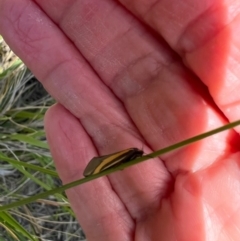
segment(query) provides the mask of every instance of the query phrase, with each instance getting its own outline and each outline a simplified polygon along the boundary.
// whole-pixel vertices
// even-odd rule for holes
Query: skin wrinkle
[[[96,54],[94,58],[91,60],[93,64],[93,66],[95,66],[102,71],[104,71],[106,73],[107,70],[107,73],[111,74],[111,69],[109,67],[110,64],[112,68],[113,67],[120,66],[124,68],[126,65],[122,63],[119,59],[112,56],[111,51],[108,51],[107,55],[105,51],[105,53],[103,56],[102,52],[98,57],[98,54]],[[107,86],[109,86],[108,83],[104,82]],[[101,59],[101,61],[98,60]]]
[[[94,141],[99,144],[98,145],[100,150],[112,143],[116,139],[119,139],[119,135],[116,133],[121,133],[125,132],[131,134],[139,139],[140,139],[139,135],[137,133],[135,129],[134,131],[132,125],[129,124],[129,120],[127,123],[121,119],[121,122],[119,119],[119,125],[117,125],[116,121],[114,122],[110,121],[110,122],[106,119],[108,122],[106,122],[106,124],[98,126],[100,127],[98,128],[93,130],[93,132],[89,131],[89,134]],[[84,119],[84,124],[85,122],[88,123],[91,119],[91,113],[89,117],[88,118],[85,112]],[[113,129],[116,134],[114,135],[112,135],[113,131],[112,133]],[[100,110],[96,110],[97,112]],[[102,115],[101,113],[100,111],[100,115]]]
[[[95,5],[90,4],[92,5],[90,5],[89,3],[90,6],[87,10],[89,11],[85,11],[84,16],[84,17],[87,21],[88,17],[90,17],[96,13],[96,10],[99,8]]]
[[[160,71],[164,68],[163,64],[158,61],[154,58],[152,53],[148,54],[143,56],[137,59],[134,59],[131,64],[128,65],[122,72],[118,74],[114,77],[113,78],[112,84],[110,84],[111,89],[115,89],[111,86],[115,85],[120,86],[120,87],[125,86],[125,88],[118,88],[126,91],[121,93],[117,92],[116,93],[121,99],[134,98],[134,96],[138,95],[147,90],[152,83],[152,81],[146,81],[150,79],[156,81],[157,77],[160,76],[159,70]],[[152,68],[147,71],[148,76],[144,77],[145,81],[140,83],[135,77],[135,73],[134,73],[138,66],[141,65],[141,62],[153,62],[156,67]],[[129,78],[131,85],[135,88],[129,88],[130,86],[125,84],[126,82],[120,85],[117,83],[121,83],[124,79],[128,80]],[[149,59],[153,59],[153,61],[148,61]]]
[[[110,42],[106,42],[106,39],[102,40],[102,38],[98,38],[98,40],[100,43],[104,43],[105,46],[107,46],[117,39],[118,39],[122,36],[117,35],[116,38],[111,39],[111,41]],[[88,26],[87,22],[82,21],[84,22],[80,25],[83,26],[85,30],[89,30],[92,34],[92,35],[96,34],[93,32],[97,30],[93,29],[92,30],[92,25],[91,28],[88,28]],[[103,16],[101,14],[101,19],[98,20],[100,21],[94,20],[94,21],[98,23],[98,25],[100,24],[105,27],[106,26],[102,23],[104,22],[102,17],[106,16],[104,17],[107,19],[107,15],[103,15]],[[64,19],[67,23],[69,23],[68,17],[70,16],[71,19],[71,14],[70,14],[67,14]],[[117,9],[117,6],[113,5],[111,6],[113,6],[109,11],[112,15],[113,13],[112,9]],[[99,53],[94,53],[94,56],[97,56],[98,54]],[[114,29],[111,29],[111,33],[113,30],[117,31]],[[102,49],[104,50],[106,48],[101,48],[101,53]],[[81,44],[81,40],[80,42],[77,43],[80,44]],[[130,15],[128,18],[129,21],[130,17]],[[66,26],[67,28],[69,24],[68,24]],[[107,27],[106,29],[108,29]],[[97,7],[96,8],[97,10]],[[84,16],[85,18],[85,15]],[[73,27],[74,29],[74,26]]]
[[[113,29],[109,29],[109,27],[107,27],[106,23],[108,23],[108,14],[104,14],[106,15],[104,16],[100,19],[99,20],[100,24],[102,25],[99,25],[104,27],[104,30],[111,30],[111,31],[115,29],[111,28]],[[119,8],[119,6],[115,5],[113,5],[112,9],[109,10],[110,15],[111,14],[114,14],[115,10],[116,11],[116,13]],[[129,15],[128,21],[131,19]],[[111,45],[111,41],[110,44],[108,45]],[[117,32],[116,29],[115,31]]]
[[[119,135],[115,134],[110,135],[107,133],[111,133],[112,126],[113,126],[111,122],[109,125],[100,126],[102,127],[100,128],[99,128],[91,134],[92,139],[96,142],[99,147],[100,150],[102,150],[103,150],[107,147],[113,142],[113,143],[118,139],[117,136]],[[117,133],[119,132],[115,129],[117,128],[113,128],[116,132]],[[100,154],[102,154],[102,152],[100,151]],[[119,128],[120,130],[122,129],[120,128]]]
[[[181,55],[181,56],[185,56],[188,53],[193,51],[197,48],[199,48],[203,46],[208,40],[209,42],[209,38],[203,38],[203,36],[198,36],[202,39],[204,39],[204,43],[203,41],[200,46],[198,43],[197,45],[193,43],[195,42],[191,41],[185,40],[186,36],[188,36],[189,32],[189,30],[194,29],[196,24],[197,24],[198,27],[201,20],[205,22],[206,20],[206,16],[212,16],[208,13],[212,11],[211,6],[209,6],[205,11],[201,13],[189,22],[185,29],[181,35],[179,35],[179,38],[176,44],[177,48],[180,49]],[[223,27],[219,27],[217,31],[215,27],[211,28],[211,30],[215,32],[215,34],[211,34],[211,38],[213,38],[226,26],[221,26]],[[205,35],[209,35],[209,24],[208,27],[208,33],[204,28]],[[188,45],[190,46],[185,46]]]
[[[142,14],[143,18],[148,16],[152,11],[152,10],[156,8],[156,7],[159,3],[159,0],[154,0],[156,1],[152,1],[152,5],[151,3],[149,7],[143,15]]]
[[[112,143],[115,143],[116,140],[120,141],[119,140],[119,134],[120,132],[123,137],[122,133],[124,133],[128,136],[132,136],[137,140],[141,142],[143,142],[139,132],[129,123],[129,120],[127,123],[123,123],[122,121],[114,122],[111,121],[104,125],[100,126],[97,130],[93,132],[89,132],[90,136],[92,137],[99,147],[100,150],[111,147]]]
[[[91,33],[93,33],[91,35],[95,34],[94,33],[94,31],[92,29],[87,27],[87,25],[84,26],[86,26],[85,29],[86,30],[90,32]],[[90,49],[91,49],[90,51],[93,52],[92,54],[94,56],[97,54],[95,53],[94,53],[91,45],[91,48],[87,47],[89,48],[87,48],[86,49],[88,49],[89,52],[89,50]],[[69,14],[65,16],[65,19],[66,17],[65,22],[67,18],[68,18]],[[75,29],[75,27],[70,25],[72,29]],[[102,39],[98,40],[101,42],[99,43],[103,43]],[[69,24],[67,24],[66,26],[67,28]],[[101,23],[102,23],[102,21],[98,21]],[[89,42],[90,43],[91,43],[90,39]],[[81,40],[79,43],[81,44]],[[85,49],[85,47],[83,46],[85,45],[81,45],[84,47]],[[107,44],[104,44],[105,45],[107,46]],[[102,26],[104,26],[103,23]],[[86,38],[85,41],[87,40]],[[68,20],[67,22],[69,22]],[[104,42],[105,43],[105,39]],[[63,23],[63,20],[62,21]],[[101,55],[101,52],[100,53]]]
[[[31,54],[27,55],[30,57],[31,56],[33,57],[32,60],[33,61],[39,57],[39,54],[43,54],[35,50],[39,50],[33,45],[37,45],[32,43],[40,43],[45,39],[47,39],[45,31],[42,32],[41,35],[38,35],[34,38],[35,29],[32,26],[26,30],[21,29],[21,24],[19,24],[20,20],[27,10],[27,9],[33,5],[30,1],[29,4],[22,10],[17,18],[15,16],[16,20],[15,21],[16,25],[9,17],[9,22],[13,23],[12,25],[18,27],[14,29],[18,35],[20,40],[22,40],[23,45],[26,53],[30,52]],[[28,14],[29,18],[29,22],[32,19],[36,20],[36,18],[41,19],[41,21],[37,21],[38,23],[41,22],[42,26],[45,27],[46,25],[46,23],[43,22],[41,17],[40,11],[35,11],[35,13],[31,15]],[[53,24],[48,23],[47,25],[48,29],[49,27],[53,27]],[[35,55],[32,53],[36,52],[36,54]],[[13,11],[13,14],[15,14],[15,11]],[[31,43],[32,45],[29,44]],[[42,38],[41,36],[42,34]]]
[[[108,217],[100,219],[99,220],[98,222],[95,222],[95,225],[97,225],[101,226],[101,229],[103,229],[102,235],[100,237],[99,234],[93,232],[87,237],[91,237],[90,236],[95,239],[92,240],[111,240],[109,239],[115,235],[111,233],[112,232],[108,232],[109,229],[108,228],[109,226],[113,226],[112,224],[114,223],[110,222],[109,222],[105,224],[104,221],[107,219],[111,220],[110,215]],[[129,227],[126,231],[126,225],[125,225],[121,222],[120,221],[117,225],[115,221],[114,224],[114,230],[111,231],[114,233],[115,229],[124,230],[123,235],[124,233],[124,238],[123,236],[121,237],[123,240],[130,241],[129,236],[131,236],[130,228]],[[131,230],[134,230],[134,227],[131,227]],[[127,227],[134,226],[132,225],[128,225]],[[105,225],[103,225],[104,223]],[[89,240],[91,240],[90,238]],[[106,226],[106,229],[105,227]]]
[[[24,42],[23,47],[24,45],[24,50],[27,54],[28,52],[32,53],[27,56],[31,56],[32,61],[35,61],[33,60],[37,59],[38,54],[37,53],[35,54],[31,54],[33,53],[38,49],[36,48],[32,45],[29,44],[31,43],[35,43],[36,41],[37,40],[33,41],[33,40],[26,31],[22,31],[20,28],[18,24],[13,24],[14,26],[18,26],[15,30],[17,33],[19,37],[19,39],[23,44]],[[20,20],[16,20],[17,23]],[[21,18],[21,17],[22,16],[18,17]]]
[[[154,195],[156,199],[153,199],[152,204],[153,204],[150,209],[148,205],[142,207],[142,210],[148,210],[152,213],[153,212],[149,210],[155,209],[153,205],[156,204],[156,208],[158,204],[157,200],[161,199],[160,198],[160,193],[164,192],[162,190],[151,187],[149,187],[153,189],[150,192],[150,189],[146,190],[140,190],[142,189],[136,190],[135,189],[135,193],[134,191],[129,198],[129,202],[133,204],[135,199],[137,199],[137,197],[142,197],[140,198],[145,199],[147,200],[149,196],[149,193],[154,193]],[[144,171],[143,171],[139,168],[135,167],[137,173],[138,171],[140,177],[143,181],[145,178]],[[155,183],[157,182],[157,185],[153,185],[156,186],[162,187],[161,184],[162,184],[158,176],[156,177],[154,177]],[[135,213],[134,218],[140,218],[144,212],[140,212],[140,215],[137,215],[137,213]],[[151,195],[150,195],[151,197],[153,196]],[[159,184],[160,182],[160,186]],[[147,201],[146,203],[148,203]]]
[[[64,10],[66,11],[61,11],[63,12],[59,15],[59,14],[58,10],[57,13],[59,16],[58,18],[57,21],[52,20],[57,23],[58,23],[57,25],[61,27],[61,23],[60,20],[64,18],[65,12],[69,12],[72,7],[73,9],[74,4],[79,1],[77,0],[72,0],[72,3],[68,5],[69,6],[64,5]],[[53,4],[53,6],[55,9],[55,4],[53,3],[51,2],[53,1],[49,1],[48,4],[49,6],[49,4]],[[57,3],[59,4],[62,2],[60,1]],[[51,9],[50,6],[49,9]],[[36,0],[35,2],[37,2]]]
[[[168,14],[172,17],[173,20],[175,16],[175,14],[165,8],[161,8],[162,11]],[[174,24],[175,25],[172,25],[173,30],[180,28],[181,26],[179,21],[175,21]],[[165,36],[161,36],[165,39],[166,40]],[[158,30],[158,27],[157,28]]]
[[[111,56],[112,51],[113,50],[108,47],[111,46],[117,46],[119,41],[122,41],[121,36],[122,38],[122,33],[118,35],[120,36],[116,36],[109,41],[108,44],[105,44],[105,47],[101,48],[101,50],[96,54],[94,59],[92,59],[94,65],[96,63],[94,62],[100,61],[98,60],[103,58],[100,56],[104,56],[104,58],[106,58],[105,56],[106,54],[109,60],[108,61],[110,64],[111,62],[112,61],[116,61],[117,59],[116,57],[115,60],[111,60],[113,59],[108,57]],[[131,32],[131,27],[124,32],[124,35]],[[120,63],[122,67],[126,67],[126,64],[124,64],[119,60],[118,59],[118,63]],[[93,60],[96,59],[96,61]],[[108,51],[105,50],[107,49]],[[112,44],[113,43],[115,44]]]
[[[69,90],[68,89],[67,87],[65,88],[64,89],[65,85],[67,86],[67,82],[64,83],[63,82],[60,88],[63,90],[63,96],[62,94],[59,100],[57,97],[58,96],[54,96],[57,101],[64,103],[64,101],[68,101],[71,100],[71,110],[68,110],[72,113],[76,115],[80,119],[86,116],[87,116],[87,112],[82,112],[80,116],[79,108],[80,108],[85,105],[79,101],[79,96]],[[59,86],[59,82],[57,81],[53,81],[52,84],[57,87]]]
[[[52,78],[55,74],[55,72],[58,72],[58,69],[62,69],[64,67],[62,66],[72,65],[74,66],[79,64],[74,64],[76,63],[80,60],[72,58],[71,59],[69,58],[70,59],[65,59],[61,61],[57,62],[59,63],[57,64],[47,71],[45,70],[46,74],[40,77],[44,80],[46,81],[42,81],[43,85],[46,85],[48,81],[48,80],[53,79],[54,81],[54,78]],[[64,85],[68,86],[66,85],[68,84],[67,82],[63,83],[62,81],[61,86],[63,90],[65,86]],[[53,82],[57,87],[58,82],[57,80]],[[68,99],[68,96],[67,97]]]
[[[115,226],[114,229],[118,229],[119,226],[121,226],[122,227],[118,230],[124,230],[125,228],[126,233],[132,233],[132,230],[136,229],[134,228],[135,224],[134,220],[131,219],[130,223],[129,221],[130,219],[126,216],[128,215],[121,215],[126,212],[127,212],[130,217],[130,215],[126,207],[123,202],[122,208],[120,209],[116,207],[113,210],[112,208],[112,213],[113,211],[114,215],[112,215],[108,213],[107,212],[105,216],[101,216],[101,219],[100,217],[99,222],[101,225],[102,227],[102,224],[106,224],[104,226],[108,227],[109,225],[111,226],[112,224],[111,219],[115,217],[115,215],[119,213],[122,217],[122,219],[121,220],[117,220],[118,222],[118,226]],[[116,194],[117,198],[120,198],[117,196]],[[113,204],[115,203],[114,201]],[[113,216],[112,218],[110,217]],[[127,230],[126,228],[127,226]],[[101,209],[101,206],[100,207]],[[127,225],[124,225],[125,224]]]
[[[146,108],[144,108],[143,112],[147,113],[150,110],[155,111],[153,110],[156,108],[149,108],[149,106],[151,106],[155,103],[154,100],[155,99],[150,99],[147,103],[144,101],[143,100],[144,105],[145,103],[147,104]],[[155,118],[151,118],[151,122],[150,122],[151,124],[153,120],[155,121],[155,125],[154,124],[151,126],[157,126],[156,123],[160,122],[159,121],[159,120]],[[157,77],[156,79],[155,77],[155,81],[148,82],[149,83],[151,83],[148,86],[148,88],[156,81],[158,81]],[[151,113],[153,114],[146,115],[149,116],[155,117],[154,116],[156,115],[154,114],[156,112]],[[134,98],[134,94],[132,94],[133,96]],[[159,75],[161,74],[156,74]],[[157,103],[156,104],[157,106]],[[163,133],[163,130],[162,131]],[[165,131],[166,133],[166,130]]]
[[[99,59],[103,60],[104,58],[105,62],[110,63],[114,62],[113,58],[109,58],[109,55],[105,56],[106,54],[103,53],[112,53],[111,49],[109,49],[109,46],[113,45],[115,47],[117,44],[118,40],[120,41],[121,39],[121,42],[123,37],[135,30],[131,27],[130,27],[123,32],[119,33],[119,35],[117,35],[108,42],[106,43],[104,48],[101,48],[101,51],[98,51],[97,55],[96,53],[93,59],[90,59],[94,67],[95,62],[100,62]],[[118,63],[119,68],[121,67],[125,68],[130,64],[125,64],[120,61],[116,58],[115,59],[116,63]],[[114,76],[110,79],[112,79],[112,82],[114,82]],[[108,51],[105,50],[108,49]],[[93,60],[96,59],[96,61]],[[114,90],[114,88],[111,89]],[[112,85],[107,85],[110,86]],[[115,44],[112,44],[113,43]],[[103,56],[105,57],[102,57]],[[108,59],[110,60],[107,60]]]

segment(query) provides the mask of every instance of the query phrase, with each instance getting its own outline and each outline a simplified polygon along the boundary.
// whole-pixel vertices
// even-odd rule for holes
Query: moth
[[[139,148],[131,148],[124,150],[114,153],[107,155],[92,158],[86,167],[83,173],[84,176],[87,177],[91,175],[99,173],[112,167],[115,167],[121,164],[135,159],[139,157],[143,156],[144,151],[137,149]]]

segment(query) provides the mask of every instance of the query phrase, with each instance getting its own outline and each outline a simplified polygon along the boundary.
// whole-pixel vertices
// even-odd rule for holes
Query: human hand
[[[240,83],[238,79],[240,74],[239,69],[239,1],[224,2],[220,1],[174,0],[153,1],[145,0],[123,0],[119,1],[103,0],[62,1],[30,0],[0,0],[0,32],[7,42],[28,66],[43,84],[49,93],[59,102],[47,113],[45,122],[49,145],[60,176],[65,184],[82,177],[83,170],[93,156],[106,154],[131,147],[144,147],[145,153],[165,147],[176,142],[220,126],[229,121],[240,119],[239,100]],[[240,214],[238,206],[240,202],[239,139],[236,129],[215,135],[192,145],[159,158],[144,162],[108,176],[68,190],[67,194],[78,219],[86,234],[89,241],[156,240],[190,240],[239,240]]]

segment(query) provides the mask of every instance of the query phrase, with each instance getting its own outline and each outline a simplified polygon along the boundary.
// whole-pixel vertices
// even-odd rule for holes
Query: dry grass
[[[47,146],[43,125],[43,118],[46,111],[54,102],[41,85],[34,77],[31,73],[13,53],[0,37],[0,166],[0,190],[1,194],[0,201],[2,205],[16,201],[29,196],[33,196],[39,193],[59,186],[61,183],[56,174],[49,150]],[[65,196],[58,194],[43,200],[39,200],[30,204],[12,209],[7,212],[1,212],[0,219],[0,240],[65,240],[63,241],[85,240],[83,232],[75,218],[73,213]],[[31,164],[39,168],[36,170],[20,165],[21,162]],[[52,175],[46,174],[43,170],[52,170]]]

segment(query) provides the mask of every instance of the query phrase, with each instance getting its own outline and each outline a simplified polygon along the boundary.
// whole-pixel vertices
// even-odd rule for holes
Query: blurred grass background
[[[0,35],[0,194],[0,205],[7,204],[29,196],[33,196],[44,191],[52,189],[61,185],[61,182],[56,172],[47,143],[44,130],[43,123],[44,114],[54,101],[48,94],[32,74],[9,48]],[[58,241],[66,241],[85,240],[84,234],[76,219],[64,194],[58,194],[27,205],[18,207],[5,212],[0,212],[0,240],[19,240],[24,241],[28,240],[41,241],[49,240]]]

